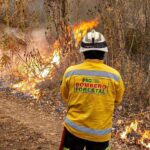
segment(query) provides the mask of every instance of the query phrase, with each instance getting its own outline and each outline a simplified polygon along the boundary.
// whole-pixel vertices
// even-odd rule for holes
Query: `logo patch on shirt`
[[[103,95],[107,94],[108,88],[108,81],[101,78],[97,79],[99,78],[89,77],[85,78],[85,77],[83,78],[75,77],[75,92],[85,93],[98,94]]]

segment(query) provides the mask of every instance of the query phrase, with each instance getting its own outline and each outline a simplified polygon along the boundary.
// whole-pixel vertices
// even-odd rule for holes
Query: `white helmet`
[[[108,49],[107,44],[104,37],[100,32],[95,32],[97,31],[93,30],[92,31],[87,33],[85,37],[83,39],[81,43],[80,50],[80,52],[84,52],[93,50],[98,51],[108,52]]]

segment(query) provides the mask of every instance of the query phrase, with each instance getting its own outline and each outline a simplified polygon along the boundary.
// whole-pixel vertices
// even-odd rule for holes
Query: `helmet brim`
[[[80,48],[80,53],[82,53],[88,51],[97,51],[108,52],[108,48],[107,47],[101,48],[87,48],[89,49],[81,47]]]

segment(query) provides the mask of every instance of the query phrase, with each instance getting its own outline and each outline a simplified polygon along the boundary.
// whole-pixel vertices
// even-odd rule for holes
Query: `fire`
[[[85,22],[87,21],[85,21],[80,24],[78,24],[74,25],[73,29],[75,41],[76,41],[76,46],[80,45],[79,44],[79,43],[86,34],[88,31],[89,30],[90,30],[98,26],[99,25],[99,21],[96,17],[96,19],[89,21]]]
[[[126,140],[128,139],[128,135],[133,133],[134,132],[141,138],[136,140],[136,137],[134,137],[134,140],[138,141],[136,142],[144,146],[145,147],[150,149],[150,130],[145,130],[143,133],[138,127],[139,124],[137,120],[133,121],[129,126],[126,126],[125,131],[120,134],[121,139]]]
[[[56,52],[54,55],[52,62],[52,63],[56,63],[58,65],[60,61],[60,58],[59,53]]]
[[[60,55],[61,47],[59,41],[57,41],[53,44],[52,49],[54,49],[54,50],[51,63],[54,63],[58,65],[60,62]]]
[[[60,64],[60,61],[61,57],[60,57],[62,49],[60,44],[59,40],[56,40],[52,46],[51,48],[52,50],[52,54],[51,52],[50,56],[43,56],[43,59],[46,61],[43,63],[48,65],[42,65],[42,66],[37,62],[31,61],[30,67],[31,66],[33,67],[26,69],[25,67],[21,66],[19,70],[23,77],[27,78],[21,82],[17,84],[13,84],[11,87],[15,89],[16,91],[26,93],[24,94],[28,94],[38,99],[40,94],[40,90],[36,88],[37,83],[44,81],[44,79],[48,77],[50,80],[52,77],[52,73],[55,66]],[[79,43],[85,34],[90,30],[97,26],[98,26],[99,22],[98,19],[93,19],[95,20],[81,22],[80,24],[77,24],[73,26],[73,31],[75,42],[76,48],[79,44]],[[68,29],[71,29],[69,26]]]
[[[40,90],[39,92],[39,89],[36,89],[36,84],[40,82],[40,81],[32,79],[28,79],[30,80],[26,80],[14,85],[11,86],[16,89],[17,89],[17,91],[25,93],[27,93],[27,95],[32,95],[33,98],[38,98]]]
[[[138,123],[136,119],[134,122],[132,122],[130,126],[126,126],[125,130],[122,134],[121,132],[121,137],[122,139],[126,139],[128,134],[132,132],[132,131],[136,131],[138,126]]]
[[[144,131],[144,133],[139,141],[143,146],[150,149],[150,131],[149,130],[145,130],[147,131]],[[149,140],[149,143],[146,144],[145,141],[146,139]]]
[[[45,68],[41,73],[40,71],[40,75],[42,78],[46,78],[48,75],[50,71],[50,68]]]

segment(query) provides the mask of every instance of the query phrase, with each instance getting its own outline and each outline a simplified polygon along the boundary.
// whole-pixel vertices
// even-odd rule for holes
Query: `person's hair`
[[[87,59],[96,59],[103,60],[104,58],[105,52],[101,51],[92,50],[90,51],[83,52],[84,58]]]

